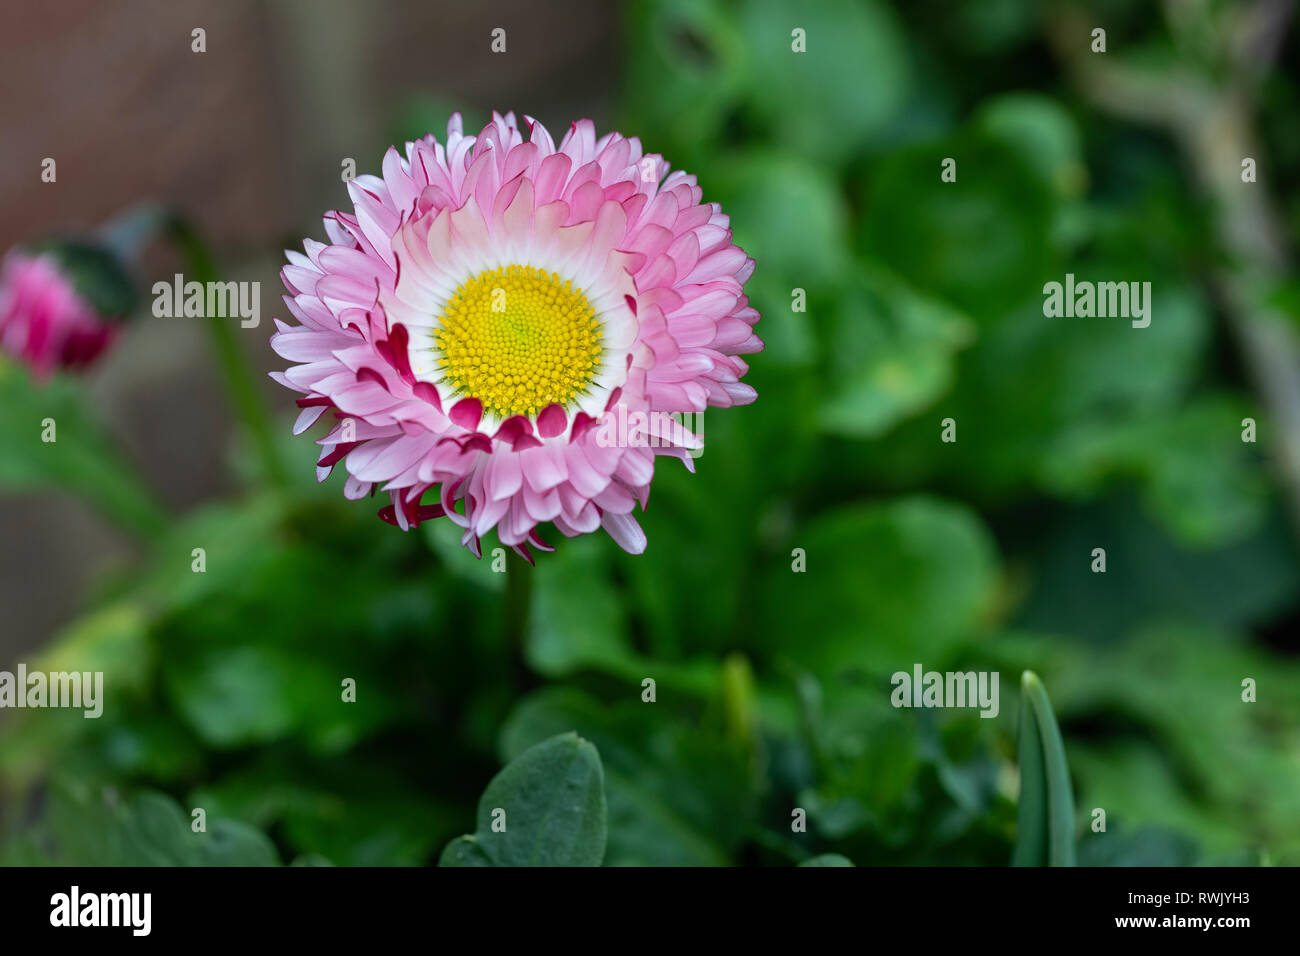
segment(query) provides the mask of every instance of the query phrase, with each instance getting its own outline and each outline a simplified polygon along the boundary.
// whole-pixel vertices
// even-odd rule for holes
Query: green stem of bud
[[[209,316],[206,322],[228,397],[236,413],[251,435],[268,479],[279,489],[288,485],[288,475],[274,439],[270,413],[252,370],[238,343],[233,325],[219,317]],[[175,213],[167,215],[166,224],[168,236],[175,242],[184,258],[191,279],[205,285],[218,279],[216,263],[209,247],[189,221]]]

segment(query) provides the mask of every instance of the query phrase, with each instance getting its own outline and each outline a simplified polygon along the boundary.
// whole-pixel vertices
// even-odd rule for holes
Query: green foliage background
[[[1018,674],[1031,667],[1050,690],[1073,774],[1080,864],[1300,863],[1300,565],[1273,474],[1270,422],[1232,348],[1207,274],[1223,257],[1175,141],[1100,113],[1080,98],[1043,43],[1047,4],[1018,0],[957,4],[826,0],[804,3],[661,0],[628,6],[617,127],[694,174],[759,264],[750,286],[767,349],[752,360],[755,406],[705,413],[707,448],[694,474],[662,460],[644,518],[649,550],[632,558],[599,535],[563,542],[534,569],[526,644],[512,647],[503,623],[504,578],[463,550],[445,522],[402,535],[341,495],[339,476],[315,486],[310,441],[283,439],[296,487],[275,495],[252,473],[244,499],[208,505],[157,538],[146,567],[116,580],[29,668],[103,670],[113,706],[96,722],[55,710],[8,724],[0,743],[10,862],[212,862],[224,850],[243,860],[405,865],[435,863],[453,838],[476,831],[447,852],[519,862],[518,849],[493,849],[478,797],[501,766],[537,744],[574,730],[600,754],[575,787],[603,775],[604,864],[1007,864],[1016,832]],[[61,481],[142,528],[155,522],[88,422],[60,427],[58,474],[46,476],[18,409],[31,385],[0,376],[4,482]],[[1043,317],[1042,283],[1065,275],[1152,282],[1153,323]],[[893,709],[889,676],[920,661],[927,670],[999,670],[1001,712]],[[1269,183],[1293,235],[1300,228],[1298,86],[1279,69],[1261,103]],[[1156,63],[1173,55],[1153,5],[1098,4],[1112,38]],[[222,842],[197,850],[184,835],[190,806],[222,822]],[[407,138],[446,122],[412,109],[397,134]],[[790,54],[791,25],[807,29],[809,53]],[[942,158],[957,157],[957,182],[939,183]],[[357,680],[357,703],[340,704],[341,678]],[[1245,416],[1260,422],[1257,445],[1240,441]],[[1107,574],[1089,571],[1094,547],[1107,549]],[[1241,702],[1244,677],[1258,681],[1258,702]],[[946,417],[957,420],[957,443],[938,440]],[[202,546],[208,572],[191,573],[191,549]],[[807,810],[807,833],[791,832],[793,808]],[[1096,807],[1108,815],[1104,835],[1088,828]],[[807,312],[791,311],[793,289],[806,290]],[[656,680],[656,702],[642,701],[642,679]],[[807,572],[792,572],[792,550],[804,549]]]

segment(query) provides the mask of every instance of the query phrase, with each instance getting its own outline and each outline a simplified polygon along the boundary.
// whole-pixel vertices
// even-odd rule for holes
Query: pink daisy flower
[[[6,255],[0,271],[0,349],[24,362],[40,377],[47,377],[55,368],[76,369],[89,365],[103,353],[116,334],[114,318],[102,314],[78,292],[73,277],[67,273],[58,255],[54,251],[31,252],[14,248]]]
[[[462,541],[477,556],[488,531],[531,560],[528,544],[550,551],[536,527],[549,521],[567,537],[603,529],[625,550],[639,554],[647,544],[633,509],[646,504],[657,455],[679,457],[689,469],[703,438],[670,415],[752,402],[756,392],[740,381],[749,366],[740,356],[763,348],[752,328],[759,317],[742,290],[755,264],[732,240],[728,219],[717,204],[703,204],[696,181],[616,132],[598,139],[591,120],[576,122],[558,146],[543,126],[528,117],[527,142],[510,114],[497,115],[477,136],[464,136],[459,115],[452,116],[444,144],[431,135],[385,155],[380,176],[361,176],[348,184],[354,210],[325,216],[328,245],[306,239],[304,253],[290,251],[282,276],[295,326],[278,321],[272,347],[293,366],[273,378],[302,395],[295,434],[306,430],[327,410],[337,419],[317,466],[320,481],[341,461],[348,472],[344,495],[356,500],[379,488],[392,498],[379,516],[403,529],[442,516],[463,528]]]

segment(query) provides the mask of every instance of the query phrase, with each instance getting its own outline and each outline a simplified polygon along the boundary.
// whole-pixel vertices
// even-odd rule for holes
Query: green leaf
[[[683,690],[676,678],[656,669],[659,701],[645,704],[638,694],[622,705],[605,705],[574,688],[548,687],[529,696],[512,713],[501,733],[501,753],[508,761],[565,728],[574,728],[598,748],[604,773],[609,825],[605,866],[657,866],[668,865],[720,866],[729,864],[728,848],[738,845],[753,816],[752,785],[744,759],[734,744],[700,727],[696,718],[680,716],[670,701]],[[689,701],[694,705],[696,699],[693,687]]]
[[[722,661],[722,699],[726,735],[747,749],[753,746],[753,739],[757,726],[757,703],[753,671],[747,656],[734,651]]]
[[[873,438],[889,430],[895,423],[927,406],[945,392],[954,381],[956,352],[972,342],[974,329],[970,319],[938,300],[917,294],[902,283],[877,268],[863,267],[848,293],[832,311],[829,335],[830,393],[819,414],[824,431],[853,438]]]
[[[198,734],[211,746],[220,749],[273,740],[294,726],[299,716],[301,697],[313,687],[319,693],[330,693],[332,698],[340,698],[333,680],[305,680],[293,661],[274,648],[256,645],[231,650],[215,649],[194,661],[193,665],[172,669],[167,675],[167,690],[175,705]]]
[[[949,485],[977,498],[1024,496],[1026,485],[1035,484],[1055,494],[1085,491],[1091,471],[1074,476],[1051,464],[1075,442],[1074,434],[1105,436],[1131,422],[1170,422],[1166,434],[1177,437],[1168,468],[1143,468],[1144,476],[1175,473],[1190,431],[1201,426],[1174,422],[1174,414],[1195,386],[1213,320],[1203,296],[1181,278],[1161,273],[1135,250],[1127,262],[1108,252],[1106,263],[1069,266],[1080,282],[1152,273],[1151,325],[1137,330],[1125,319],[1051,317],[1043,314],[1041,294],[1010,312],[981,317],[979,340],[959,356],[959,381],[935,409],[936,415],[902,423],[881,443],[868,448],[863,466],[867,479],[892,485]],[[1241,487],[1249,498],[1250,486],[1233,478],[1241,469],[1227,464],[1206,477],[1183,477],[1181,483],[1231,491]],[[1222,519],[1204,518],[1205,506],[1189,510],[1186,522],[1238,531],[1247,523],[1235,504]],[[938,419],[949,415],[957,420],[957,442],[937,442]],[[1082,464],[1104,466],[1100,478],[1121,470],[1118,459],[1097,455]],[[1156,460],[1164,451],[1159,446],[1147,448],[1144,460]],[[1105,443],[1084,437],[1082,451]],[[1218,429],[1207,441],[1228,436]]]
[[[773,140],[821,164],[843,162],[881,137],[887,126],[900,117],[907,102],[911,73],[906,40],[890,7],[875,0],[804,0],[795,12],[782,0],[751,0],[741,6],[739,21],[751,61],[748,105],[754,121],[764,132],[762,140]],[[796,52],[794,28],[804,30],[805,52]]]
[[[1231,632],[1266,626],[1300,597],[1300,568],[1293,539],[1279,505],[1251,538],[1219,548],[1191,550],[1168,534],[1146,514],[1133,493],[1112,495],[1086,507],[1074,508],[1040,522],[1032,546],[1023,557],[1032,574],[1027,595],[1017,615],[1017,624],[1033,630],[1080,638],[1097,645],[1113,644],[1153,620],[1184,620]],[[1105,544],[1107,573],[1092,573],[1092,549]],[[1206,461],[1203,468],[1214,472],[1219,463]]]
[[[1045,662],[1053,687],[1053,698],[1062,712],[1094,729],[1088,747],[1072,747],[1071,771],[1079,783],[1080,804],[1102,808],[1132,826],[1162,825],[1191,834],[1213,858],[1249,847],[1263,847],[1281,858],[1300,860],[1300,758],[1296,754],[1293,728],[1300,724],[1300,666],[1234,636],[1185,623],[1143,628],[1121,643],[1047,657],[1062,641],[1046,641],[1031,657]],[[1254,687],[1253,701],[1245,692]]]
[[[1080,195],[1087,182],[1087,172],[1083,162],[1083,151],[1079,129],[1073,118],[1060,102],[1041,94],[1017,92],[992,98],[982,105],[976,119],[976,125],[984,131],[1016,147],[1022,156],[1038,170],[1042,178],[1064,196],[1075,197]]]
[[[152,675],[155,661],[147,633],[147,615],[134,603],[122,602],[106,606],[75,621],[44,648],[39,658],[31,666],[32,670],[104,672],[106,682],[118,693],[141,690]]]
[[[450,842],[444,850],[439,861],[439,866],[458,867],[490,867],[495,865],[480,845],[475,835],[463,835]]]
[[[945,140],[891,153],[870,173],[866,212],[859,225],[859,248],[866,256],[889,265],[916,290],[941,295],[985,326],[997,323],[1026,302],[1040,298],[1043,281],[1057,272],[1058,257],[1050,240],[1056,202],[1054,195],[1016,148],[987,134],[965,132]],[[949,158],[956,160],[956,181],[941,182],[942,163]]]
[[[716,163],[717,173],[704,184],[728,212],[737,242],[763,266],[757,273],[786,279],[780,291],[784,301],[759,301],[762,313],[790,312],[791,287],[808,289],[815,300],[815,286],[839,281],[849,265],[847,208],[839,184],[820,164],[787,153],[755,149]]]
[[[198,860],[198,846],[185,815],[177,803],[169,797],[159,793],[143,792],[133,798],[127,810],[124,829],[124,842],[140,865],[175,866],[193,865]]]
[[[1031,41],[1035,33],[1039,31],[1039,22],[1051,8],[1045,7],[1037,0],[984,0],[977,5],[958,4],[946,9],[943,21],[932,26],[935,31],[948,37],[962,49],[983,58],[999,55],[1015,57],[1014,49]]]
[[[745,283],[745,293],[762,317],[758,330],[764,343],[765,364],[777,370],[793,367],[810,369],[817,358],[818,345],[812,317],[827,311],[835,305],[835,286],[823,284],[808,287],[799,279],[799,267],[781,270],[779,261],[788,255],[779,248],[784,239],[771,233],[761,235],[754,231],[754,240],[760,246],[778,250],[774,259],[765,253],[757,253],[764,265]],[[804,295],[803,310],[795,311],[797,289]],[[810,229],[809,241],[816,242],[820,238]],[[843,255],[835,245],[830,245],[834,256]],[[742,247],[754,255],[754,247],[753,243]]]
[[[206,807],[208,815],[233,818],[261,830],[275,830],[291,852],[318,855],[339,866],[423,866],[457,830],[458,815],[411,779],[414,774],[398,771],[376,755],[372,757],[364,750],[349,754],[344,761],[325,756],[285,760],[277,751],[268,750],[256,761],[190,793],[189,805]],[[422,761],[443,759],[424,750]]]
[[[1157,826],[1148,826],[1132,831],[1111,830],[1087,836],[1087,841],[1081,844],[1079,866],[1189,867],[1197,865],[1200,852],[1196,841],[1180,832]]]
[[[743,622],[757,610],[752,594],[754,554],[765,505],[771,507],[773,494],[806,480],[807,470],[818,450],[811,390],[794,386],[789,377],[775,377],[761,402],[743,408],[705,413],[705,450],[691,475],[681,463],[664,459],[656,465],[653,500],[641,520],[649,542],[645,555],[613,557],[632,594],[626,599],[636,614],[638,635],[647,655],[657,660],[681,660],[697,654],[724,653],[751,640],[752,629]]]
[[[28,491],[54,488],[82,496],[107,517],[135,535],[148,538],[160,534],[169,523],[150,492],[126,464],[99,423],[89,412],[83,383],[59,376],[39,385],[20,366],[0,356],[0,489]],[[52,442],[43,439],[52,427]]]
[[[164,688],[176,708],[203,741],[218,750],[268,742],[296,732],[324,752],[344,751],[367,733],[390,720],[398,706],[361,673],[309,654],[265,644],[242,647],[215,647],[181,657],[165,675]],[[343,699],[343,678],[355,679],[359,688],[356,701]]]
[[[1018,753],[1020,781],[1017,836],[1012,862],[1016,866],[1042,865],[1048,857],[1048,789],[1042,740],[1033,715],[1033,709],[1026,692],[1021,703]]]
[[[1036,673],[1025,671],[1022,680],[1019,756],[1020,766],[1020,796],[1016,846],[1012,862],[1018,866],[1073,866],[1075,862],[1074,805],[1069,772],[1062,739],[1045,690]]]
[[[28,666],[30,671],[103,674],[99,701],[100,717],[85,720],[86,707],[40,711],[19,711],[0,733],[0,774],[14,787],[23,787],[38,778],[76,742],[83,741],[111,727],[120,733],[115,740],[124,744],[130,732],[117,723],[128,708],[130,699],[148,687],[156,668],[156,652],[149,639],[147,614],[134,602],[123,601],[106,606],[73,622],[55,637]],[[161,737],[168,728],[159,728]]]
[[[1041,462],[1042,482],[1054,491],[1075,498],[1093,495],[1113,476],[1132,476],[1142,482],[1146,507],[1184,544],[1198,548],[1234,543],[1257,529],[1266,517],[1270,494],[1266,475],[1250,455],[1251,446],[1241,440],[1242,422],[1248,408],[1225,395],[1198,398],[1173,411],[1119,421],[1090,421],[1063,431]]]
[[[317,851],[338,866],[424,866],[447,837],[455,832],[454,815],[424,792],[415,789],[375,794],[359,783],[349,792],[318,794],[307,804],[291,807],[285,810],[283,828],[286,841],[296,848]]]
[[[46,847],[46,862],[61,865],[90,866],[277,866],[280,862],[276,848],[264,834],[239,822],[208,818],[206,832],[194,832],[187,814],[172,797],[153,791],[139,791],[125,802],[110,789],[103,790],[66,780],[53,787],[50,809],[37,823],[45,839],[39,842]]]
[[[197,834],[200,846],[198,864],[205,866],[278,866],[280,861],[274,845],[268,837],[259,830],[240,822],[227,820],[215,820],[209,824],[205,833]]]
[[[602,763],[594,746],[571,732],[555,736],[522,753],[491,780],[479,801],[476,833],[456,839],[443,851],[440,866],[599,866],[604,858],[606,839],[606,807]]]
[[[547,677],[565,676],[585,667],[624,669],[635,659],[628,640],[625,611],[611,581],[604,543],[593,536],[584,536],[565,543],[555,554],[550,554],[534,568],[520,570],[533,576],[533,596],[526,650],[528,664]]]
[[[964,506],[927,497],[898,498],[882,505],[837,508],[792,531],[773,560],[758,598],[761,603],[760,635],[767,646],[823,676],[857,667],[881,677],[910,667],[917,661],[935,665],[960,642],[974,635],[991,605],[998,576],[998,563],[993,541],[977,515]],[[796,547],[805,553],[806,571],[793,570],[790,555]]]
[[[669,156],[678,168],[690,168],[713,153],[724,130],[726,116],[732,111],[743,91],[749,51],[736,26],[734,15],[717,0],[645,0],[629,5],[626,16],[627,31],[633,42],[627,44],[623,100],[631,128],[657,132],[653,141],[646,141],[647,152]]]
[[[855,865],[848,858],[842,855],[833,853],[829,853],[809,858],[799,863],[798,866],[803,867],[852,867]]]
[[[167,534],[159,536],[152,568],[139,584],[140,593],[151,605],[165,611],[208,602],[250,586],[250,578],[260,577],[281,547],[286,510],[286,503],[266,495],[234,503],[210,504],[172,524]],[[196,547],[203,550],[203,572],[196,572]]]
[[[818,833],[829,839],[844,838],[866,827],[883,836],[910,811],[905,805],[913,794],[921,763],[916,722],[903,718],[897,709],[847,700],[828,719],[820,738],[822,756],[818,786],[800,793],[800,804],[806,807]],[[860,686],[850,688],[859,699],[870,692]]]
[[[370,519],[357,526],[310,510],[299,516],[270,498],[254,498],[239,504],[207,508],[181,523],[159,543],[154,568],[138,592],[161,613],[156,631],[163,692],[187,724],[209,747],[227,749],[296,736],[320,751],[339,752],[397,717],[410,702],[397,688],[408,678],[397,660],[410,652],[391,647],[395,634],[428,633],[440,583],[424,580],[417,585],[394,564],[424,550],[416,538],[384,535],[382,523]],[[356,681],[356,700],[343,700],[343,680]],[[370,557],[363,567],[355,567],[353,555],[364,552]],[[333,581],[327,599],[322,600],[320,581]],[[203,548],[205,565],[196,567],[195,548]],[[257,621],[256,638],[249,638],[248,621]],[[314,529],[308,537],[295,522]]]

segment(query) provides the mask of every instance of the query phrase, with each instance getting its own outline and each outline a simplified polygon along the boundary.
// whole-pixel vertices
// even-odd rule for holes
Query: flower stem
[[[208,316],[206,323],[216,354],[219,368],[227,393],[236,414],[251,434],[266,476],[277,488],[285,488],[289,479],[275,442],[269,412],[251,368],[238,343],[233,325],[221,317]],[[168,216],[167,226],[169,234],[179,247],[192,279],[206,286],[218,278],[215,260],[207,244],[190,223],[179,215]]]
[[[518,691],[527,690],[534,683],[525,661],[527,632],[530,621],[530,610],[532,586],[531,576],[532,568],[526,561],[512,550],[507,550],[506,583],[504,618],[506,649],[513,682]]]

